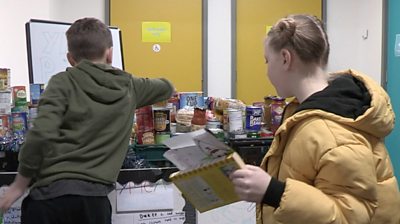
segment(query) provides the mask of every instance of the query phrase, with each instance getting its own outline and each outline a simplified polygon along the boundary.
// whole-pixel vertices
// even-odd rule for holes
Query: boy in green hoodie
[[[98,224],[111,223],[111,207],[107,195],[114,187],[121,166],[126,154],[133,121],[134,112],[136,108],[152,104],[167,99],[172,95],[174,88],[170,82],[162,78],[158,79],[138,78],[111,66],[112,58],[112,39],[111,32],[105,24],[95,18],[83,18],[73,23],[66,33],[68,45],[68,52],[67,57],[72,67],[63,72],[54,75],[50,80],[39,102],[38,116],[34,122],[34,126],[27,134],[25,143],[20,151],[19,160],[18,174],[6,193],[4,198],[0,198],[0,208],[3,213],[25,192],[33,179],[29,195],[23,200],[21,221],[25,224],[36,223],[44,224],[49,223],[94,223]]]

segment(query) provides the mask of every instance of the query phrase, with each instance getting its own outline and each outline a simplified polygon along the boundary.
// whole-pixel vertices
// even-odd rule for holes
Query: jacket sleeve
[[[274,215],[277,221],[281,223],[292,223],[294,219],[298,223],[350,223],[358,223],[356,224],[370,223],[372,216],[377,205],[376,180],[372,151],[360,143],[343,145],[330,149],[322,155],[316,165],[316,177],[312,185],[287,177],[285,189],[281,199],[280,206],[275,210]]]
[[[38,115],[34,122],[33,127],[28,132],[26,136],[25,142],[22,147],[19,154],[19,163],[18,172],[25,177],[35,177],[44,157],[52,148],[52,146],[57,138],[60,134],[60,127],[62,123],[62,119],[67,107],[67,91],[65,87],[65,83],[60,75],[55,75],[50,80],[45,90],[41,96],[38,109]]]
[[[132,77],[132,80],[134,89],[133,93],[137,103],[137,108],[144,106],[149,105],[165,100],[169,99],[173,94],[174,88],[171,82],[166,79],[162,78],[156,79],[144,78]]]

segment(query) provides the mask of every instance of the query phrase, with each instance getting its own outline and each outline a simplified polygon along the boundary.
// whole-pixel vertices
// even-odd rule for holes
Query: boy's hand
[[[271,180],[271,176],[269,174],[259,167],[250,165],[246,165],[246,167],[242,169],[239,169],[233,172],[230,176],[230,178],[235,186],[235,190],[239,197],[243,200],[251,202],[255,202],[259,203],[262,201]]]
[[[25,177],[19,174],[17,174],[14,181],[10,186],[5,192],[4,196],[0,197],[0,212],[4,214],[11,206],[11,205],[23,195],[27,189],[31,180],[31,178]]]

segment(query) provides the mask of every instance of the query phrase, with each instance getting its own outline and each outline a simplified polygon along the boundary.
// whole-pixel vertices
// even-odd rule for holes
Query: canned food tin
[[[157,132],[155,135],[155,143],[158,144],[163,144],[163,142],[171,137],[171,133],[167,132]]]
[[[9,88],[10,84],[9,86],[10,80],[10,69],[6,68],[0,68],[0,91],[5,91]]]
[[[206,125],[207,129],[220,129],[222,126],[220,121],[216,120],[215,121],[213,120],[209,120]]]
[[[166,108],[155,108],[154,110],[153,108],[154,120],[154,128],[156,132],[170,132],[170,109]]]
[[[229,128],[229,132],[239,132],[243,131],[243,125],[242,112],[243,111],[234,109],[230,109],[228,110]]]
[[[31,104],[33,105],[37,105],[39,101],[39,99],[44,90],[44,84],[30,84],[30,94]]]
[[[246,130],[254,131],[258,131],[261,129],[262,117],[263,110],[262,107],[256,106],[247,106],[246,109],[246,122],[245,126]]]
[[[13,103],[15,107],[24,106],[28,105],[27,104],[26,97],[26,91],[25,86],[14,86],[13,88],[12,86],[13,98]]]
[[[153,125],[153,121],[152,106],[146,106],[136,109],[136,120],[137,128],[139,131],[146,132],[153,131],[154,127]]]
[[[12,113],[12,129],[14,133],[20,135],[24,135],[26,132],[28,128],[27,119],[27,113],[25,112],[18,112],[16,113]]]
[[[2,137],[6,136],[9,131],[10,131],[10,116],[8,115],[0,115],[0,136]]]
[[[274,98],[273,102],[271,104],[271,130],[274,134],[278,127],[280,126],[284,110],[286,103],[284,98],[282,98],[276,97],[278,98]]]

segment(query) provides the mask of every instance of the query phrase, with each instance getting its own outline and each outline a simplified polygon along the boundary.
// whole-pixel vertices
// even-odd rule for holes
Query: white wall
[[[1,32],[0,39],[0,67],[5,68],[11,68],[10,86],[14,86],[21,85],[26,86],[29,90],[29,79],[25,27],[25,23],[32,19],[38,19],[67,22],[72,22],[79,18],[88,16],[97,18],[104,21],[105,17],[105,0],[69,0],[67,1],[61,0],[0,0],[0,7],[1,11],[0,16],[0,28]]]
[[[105,11],[106,3],[105,5],[106,0],[50,0],[50,19],[57,21],[69,22],[71,23],[80,18],[85,17],[93,17],[97,18],[105,23]]]
[[[0,0],[0,12],[1,30],[8,31],[4,34],[0,35],[0,67],[11,68],[11,86],[22,85],[29,87],[29,80],[26,44],[25,29],[24,24],[31,19],[39,19],[66,22],[72,22],[82,17],[95,17],[105,22],[105,0],[87,0],[83,1],[79,0],[37,0],[33,1],[29,0]],[[212,96],[227,97],[231,97],[231,0],[208,0],[208,53],[208,95]]]
[[[29,21],[32,18],[37,18],[48,19],[50,14],[50,0],[37,0],[33,1],[29,0],[0,0],[0,28],[1,32],[0,39],[0,67],[11,69],[11,74],[10,85],[13,86],[21,85],[28,86],[29,82],[28,66],[26,41],[25,32],[25,23]]]
[[[231,98],[231,25],[231,0],[208,0],[208,73],[208,95],[211,96],[224,97]]]
[[[372,77],[380,83],[381,79],[382,21],[382,1],[372,0],[328,0],[327,5],[327,29],[331,45],[330,62],[327,67],[329,71],[352,68],[362,71]],[[88,16],[98,18],[103,21],[105,20],[105,0],[34,0],[0,0],[0,7],[1,11],[0,16],[2,35],[0,35],[0,67],[11,68],[11,85],[29,85],[25,32],[24,24],[32,18],[68,22],[72,22],[79,18]],[[231,89],[231,0],[208,0],[208,92],[210,96],[230,97]],[[368,38],[364,40],[361,36],[366,34],[368,29]]]
[[[331,50],[328,68],[329,71],[334,71],[351,68],[361,71],[371,77],[379,83],[381,83],[382,57],[382,13],[383,5],[382,1],[378,0],[327,0],[327,27],[328,35],[331,46]],[[368,30],[368,36],[365,40],[363,36]]]

